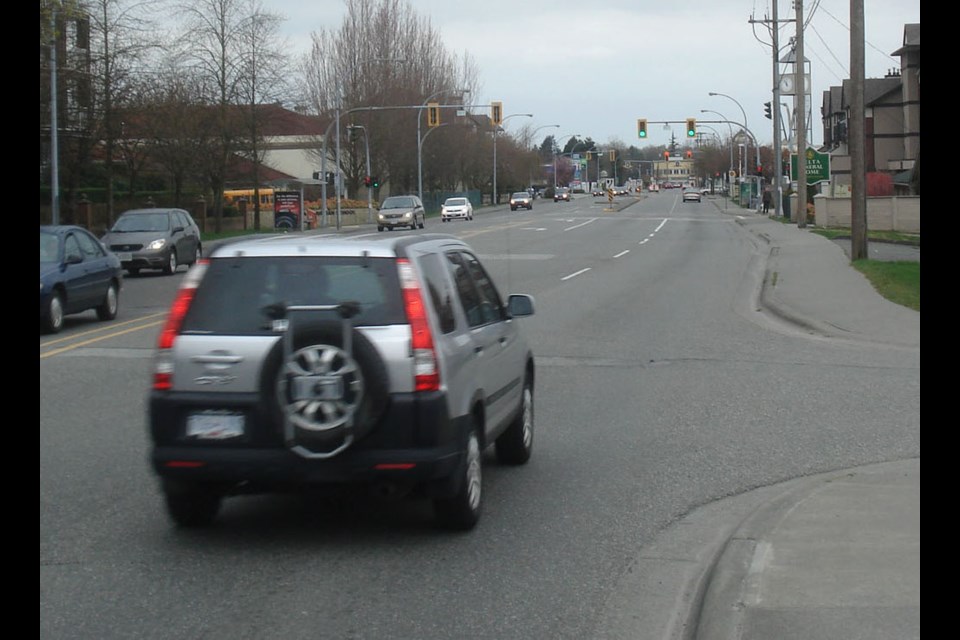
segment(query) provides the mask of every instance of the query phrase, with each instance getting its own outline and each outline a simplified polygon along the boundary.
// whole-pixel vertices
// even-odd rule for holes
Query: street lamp
[[[354,130],[358,129],[363,131],[364,135],[366,158],[366,176],[371,177],[371,168],[369,144],[369,140],[366,129],[363,125],[354,125],[348,125],[348,130]],[[372,189],[371,185],[366,185],[368,194],[368,223],[373,222],[372,207]]]
[[[561,126],[558,124],[552,124],[548,125],[543,125],[533,130],[530,135],[530,140],[533,141],[536,133],[541,130],[547,128],[558,128]],[[531,186],[533,182],[532,176],[528,175]],[[542,172],[542,166],[541,168],[541,174]]]
[[[535,129],[531,132],[530,136],[531,142],[534,138],[536,133],[541,130],[547,128],[558,128],[561,126],[558,124],[551,124],[549,125],[543,125]]]
[[[339,86],[337,86],[335,111],[335,117],[325,131],[323,139],[321,163],[322,176],[326,176],[325,167],[327,156],[326,141],[331,127],[335,127],[336,144],[335,151],[336,179],[335,183],[336,205],[336,228],[340,231],[342,224],[341,201],[341,179],[340,124],[342,105],[342,94]],[[368,58],[358,61],[360,65],[376,62],[407,63],[407,58]],[[322,216],[323,224],[326,224],[327,211],[326,198],[326,182],[322,188]]]
[[[711,110],[702,109],[700,113],[711,113],[720,117],[722,121],[727,123],[729,131],[729,144],[730,152],[729,167],[731,171],[734,165],[733,162],[733,139],[732,124],[722,113]]]
[[[501,125],[495,125],[493,131],[493,196],[491,204],[495,206],[498,202],[497,193],[497,168],[496,147],[497,135],[498,131],[502,129],[502,123],[513,117],[533,117],[533,114],[527,113],[519,113],[517,114],[511,114],[502,118]]]
[[[556,141],[554,146],[553,163],[554,191],[555,191],[558,186],[557,175],[557,152],[556,150],[560,148]],[[560,140],[567,139],[573,137],[579,137],[580,134],[575,133],[573,134],[566,134],[557,138]],[[599,173],[598,175],[598,182],[599,180]]]
[[[434,98],[444,94],[460,94],[462,103],[462,96],[470,92],[470,90],[465,88],[463,89],[448,90],[446,89],[435,92],[426,98],[418,110],[417,117],[417,135],[418,139],[417,148],[418,180],[418,196],[421,201],[423,200],[422,177],[422,148],[423,140],[426,136],[421,137],[421,129],[422,111],[429,103]]]
[[[740,108],[743,119],[743,129],[748,132],[748,126],[746,114],[744,109],[739,101],[726,94],[715,92],[709,92],[708,96],[719,96],[724,97],[732,101]],[[757,164],[759,164],[759,146],[757,146],[756,151]],[[746,162],[749,167],[749,148],[748,146]]]

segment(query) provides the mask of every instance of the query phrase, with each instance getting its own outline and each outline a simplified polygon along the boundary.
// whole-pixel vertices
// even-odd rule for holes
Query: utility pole
[[[781,116],[780,100],[779,55],[779,37],[778,2],[775,0],[772,4],[772,17],[773,23],[772,34],[773,66],[773,98],[771,112],[773,128],[774,173],[776,177],[775,194],[775,215],[779,217],[783,215],[782,197],[783,193],[783,168],[781,132],[780,120]]]
[[[794,0],[796,9],[796,46],[794,71],[795,77],[796,107],[795,111],[797,144],[797,164],[798,186],[797,223],[799,228],[806,228],[807,220],[807,201],[806,150],[807,143],[806,136],[806,116],[805,93],[806,89],[805,76],[803,37],[804,24],[803,19],[803,0]]]
[[[863,0],[850,0],[850,73],[852,94],[848,144],[851,164],[851,260],[866,259],[868,256],[867,235],[865,167],[865,121],[863,88],[865,79],[864,36],[864,17]]]

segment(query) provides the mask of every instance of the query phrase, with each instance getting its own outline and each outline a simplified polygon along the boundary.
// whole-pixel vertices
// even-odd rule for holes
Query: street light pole
[[[558,124],[551,124],[549,125],[545,125],[538,127],[531,132],[530,137],[532,141],[537,132],[543,129],[548,128],[558,128],[561,126]]]
[[[556,192],[558,186],[557,173],[557,151],[560,147],[555,141],[554,148],[553,159],[553,163],[554,191]],[[558,140],[568,139],[572,137],[579,137],[580,134],[566,134],[558,138]],[[598,183],[599,181],[599,172],[598,174]],[[599,166],[599,159],[598,161],[598,168]]]
[[[709,96],[717,96],[724,97],[734,102],[741,111],[743,119],[743,129],[752,137],[749,131],[747,119],[745,111],[741,103],[731,96],[723,93],[715,92],[709,92]],[[760,165],[760,150],[758,141],[755,145],[755,162],[752,166],[756,166]],[[746,162],[748,175],[752,175],[752,170],[750,170],[749,153],[749,140],[746,149]],[[758,203],[760,202],[760,196],[763,194],[757,193]]]
[[[493,129],[493,196],[491,204],[493,207],[498,203],[497,195],[497,165],[496,150],[497,134],[501,127],[502,123],[513,117],[533,117],[533,114],[527,113],[519,113],[517,114],[513,114],[503,117],[500,125],[495,125]]]
[[[342,93],[339,85],[337,88],[337,101],[334,119],[336,140],[335,155],[336,174],[335,181],[336,207],[336,228],[340,231],[342,224],[341,197],[341,165],[340,142],[340,122],[342,106]],[[360,65],[374,62],[384,62],[403,63],[407,61],[405,58],[371,58],[358,61]],[[324,138],[324,150],[321,162],[325,166],[326,154],[326,132]],[[325,186],[323,190],[324,206],[324,212],[323,217],[326,218],[326,193]],[[329,125],[327,131],[329,133]]]
[[[531,131],[530,138],[532,142],[536,133],[541,130],[547,128],[558,128],[561,126],[558,124],[551,124],[549,125],[543,125],[534,129],[532,133]],[[531,186],[533,181],[531,176],[530,180]],[[542,172],[542,166],[541,168],[541,174]],[[539,153],[538,158],[539,160]]]
[[[723,121],[727,123],[729,132],[729,170],[732,170],[734,166],[733,161],[733,137],[732,124],[722,113],[711,110],[702,109],[700,113],[711,113],[719,116]],[[727,179],[728,187],[730,183],[729,176],[729,171],[728,173]]]
[[[418,110],[417,117],[417,139],[418,137],[417,150],[418,178],[418,197],[423,202],[422,171],[422,148],[423,140],[426,136],[421,137],[421,131],[422,111],[429,103],[434,98],[444,94],[449,94],[458,93],[462,95],[469,93],[469,89],[449,90],[445,89],[428,96],[423,102]]]
[[[371,177],[371,168],[369,144],[369,140],[366,129],[363,125],[348,125],[348,130],[352,130],[359,129],[363,131],[364,135],[366,158],[366,176]],[[370,185],[367,185],[368,199],[368,218],[367,222],[370,223],[373,221],[372,208],[372,189]]]

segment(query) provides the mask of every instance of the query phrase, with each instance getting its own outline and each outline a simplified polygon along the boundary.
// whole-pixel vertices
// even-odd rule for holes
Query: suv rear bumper
[[[329,458],[305,457],[283,444],[282,426],[270,423],[262,417],[265,412],[245,402],[242,396],[232,408],[244,413],[250,431],[242,437],[228,440],[195,440],[184,435],[187,417],[191,411],[227,405],[222,394],[173,394],[154,392],[150,399],[150,424],[152,440],[151,465],[161,478],[197,483],[222,485],[226,492],[251,493],[288,491],[326,485],[393,483],[414,486],[445,479],[454,474],[463,456],[465,420],[448,417],[444,394],[393,394],[389,400],[390,408],[370,431],[341,453]]]

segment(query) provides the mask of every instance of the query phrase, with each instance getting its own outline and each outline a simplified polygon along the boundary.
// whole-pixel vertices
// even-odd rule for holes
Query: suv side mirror
[[[532,296],[525,294],[511,294],[508,298],[508,302],[507,306],[509,312],[512,317],[522,317],[529,316],[534,314],[534,300]]]

